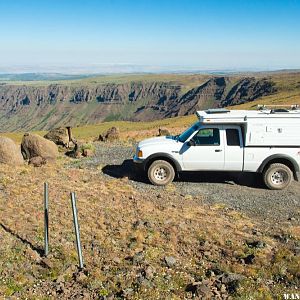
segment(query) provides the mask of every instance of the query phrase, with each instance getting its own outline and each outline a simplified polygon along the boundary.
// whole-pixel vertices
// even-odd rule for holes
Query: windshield
[[[194,124],[180,135],[179,134],[178,141],[179,141],[183,143],[196,131],[200,128],[199,122],[198,122]]]

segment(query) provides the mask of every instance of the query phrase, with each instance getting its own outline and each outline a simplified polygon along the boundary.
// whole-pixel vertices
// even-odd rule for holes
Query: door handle
[[[222,152],[222,149],[216,149],[215,152]]]

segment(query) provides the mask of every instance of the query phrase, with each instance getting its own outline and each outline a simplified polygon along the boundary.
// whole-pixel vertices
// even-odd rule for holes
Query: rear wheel
[[[290,168],[283,164],[279,163],[276,163],[272,164],[264,171],[263,176],[264,181],[266,185],[269,189],[278,190],[280,190],[286,188],[291,182],[293,178],[293,174]]]
[[[166,185],[173,181],[173,180],[175,176],[175,171],[173,167],[169,162],[162,160],[157,160],[152,163],[148,169],[148,177],[151,183],[155,185],[159,185],[161,186]]]

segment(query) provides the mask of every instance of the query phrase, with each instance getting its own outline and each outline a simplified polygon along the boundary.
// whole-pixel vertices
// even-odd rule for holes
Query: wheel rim
[[[284,171],[282,170],[278,170],[274,172],[271,175],[271,182],[275,185],[281,185],[286,183],[288,178],[288,174]]]
[[[160,166],[154,169],[154,178],[159,181],[163,181],[167,179],[168,175],[168,170],[164,167]]]

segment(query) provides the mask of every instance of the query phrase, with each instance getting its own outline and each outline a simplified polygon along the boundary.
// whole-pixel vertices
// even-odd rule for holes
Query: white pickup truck
[[[157,137],[144,140],[139,143],[133,160],[138,165],[143,166],[143,170],[147,172],[150,182],[156,185],[165,185],[171,182],[180,172],[189,171],[229,171],[262,173],[266,186],[271,189],[282,189],[287,187],[293,179],[299,181],[300,175],[299,167],[300,163],[300,112],[297,108],[292,110],[280,109],[251,111],[216,109],[201,111],[196,112],[199,120],[180,135],[174,136]]]

